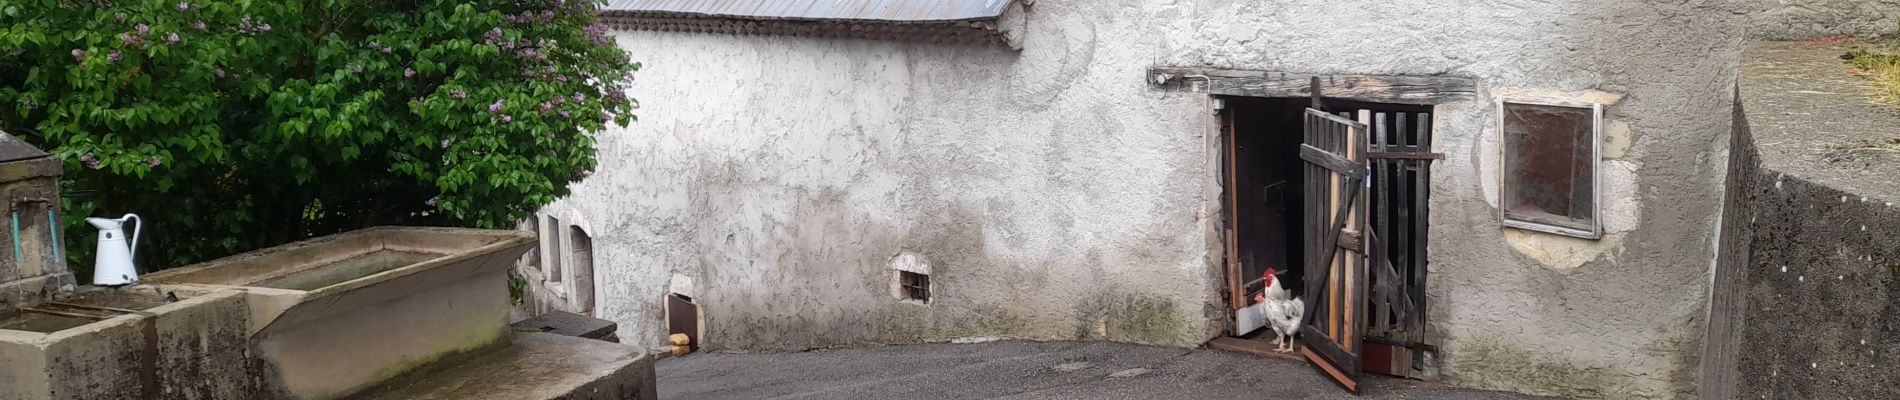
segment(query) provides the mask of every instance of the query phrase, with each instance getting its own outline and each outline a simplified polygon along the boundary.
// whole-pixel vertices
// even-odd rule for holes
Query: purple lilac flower
[[[570,117],[570,111],[566,110],[562,110],[558,111],[558,113],[562,118],[566,119]]]
[[[197,21],[192,24],[192,28],[199,30],[206,30],[207,28],[206,24],[202,21]]]
[[[258,29],[263,32],[267,32],[271,31],[271,26],[267,23],[262,23],[258,25]]]
[[[173,44],[177,43],[181,41],[181,37],[175,32],[167,34],[166,41],[169,44]]]
[[[148,35],[150,30],[149,26],[143,23],[135,25],[135,29],[138,33],[138,35],[142,37]]]
[[[353,73],[361,73],[363,69],[361,65],[353,64],[348,66],[349,70]]]
[[[439,201],[439,195],[426,200],[425,204],[430,207],[436,207]]]
[[[405,68],[403,73],[404,77],[409,78],[407,77],[412,77],[415,75],[415,71],[413,69],[409,68]]]
[[[492,113],[496,113],[500,112],[504,104],[504,100],[498,100],[489,106],[489,111]]]
[[[553,74],[557,72],[557,69],[553,66],[546,66],[542,71],[543,74]]]
[[[556,82],[566,82],[570,79],[565,75],[560,75],[555,77]]]
[[[503,31],[499,27],[495,27],[486,33],[484,37],[486,42],[492,44],[501,40]]]
[[[561,105],[566,103],[567,98],[562,96],[556,96],[551,102],[556,105]]]
[[[585,26],[583,32],[587,38],[595,44],[600,45],[604,45],[610,43],[612,39],[606,35],[609,30],[608,25],[596,23]]]
[[[543,10],[540,14],[540,19],[544,22],[551,21],[556,17],[552,10]]]
[[[87,153],[80,156],[79,159],[87,168],[95,170],[101,169],[102,165],[95,155],[91,153]]]
[[[109,62],[116,62],[122,59],[122,54],[118,51],[113,51],[107,55],[106,60]]]
[[[504,114],[499,117],[500,122],[504,123],[509,123],[512,121],[512,117],[508,115]]]
[[[392,53],[393,49],[392,47],[388,47],[386,46],[381,49],[381,53],[388,54]]]
[[[185,2],[181,2],[176,5],[177,10],[182,12],[187,11],[190,7],[189,3]]]
[[[137,41],[136,37],[129,33],[120,33],[119,38],[123,44],[129,45]]]
[[[572,97],[576,104],[585,104],[586,100],[586,95],[578,92],[575,92]]]
[[[552,104],[548,102],[543,102],[538,105],[539,111],[544,114],[552,109]]]
[[[467,99],[467,93],[457,90],[452,92],[452,97],[456,99]]]
[[[155,156],[147,158],[147,163],[149,167],[157,167],[162,164],[162,160]]]
[[[368,44],[369,48],[373,50],[380,50],[382,46],[378,43],[373,41]]]
[[[115,13],[114,18],[115,18],[115,22],[119,23],[123,23],[124,22],[126,18],[126,14],[122,13]]]
[[[524,68],[521,75],[528,77],[535,77],[537,73],[534,69],[530,68]]]
[[[214,67],[213,73],[216,78],[223,79],[226,75],[225,71],[220,67]]]
[[[440,143],[441,148],[444,149],[448,149],[451,145],[453,140],[449,139],[443,139]]]

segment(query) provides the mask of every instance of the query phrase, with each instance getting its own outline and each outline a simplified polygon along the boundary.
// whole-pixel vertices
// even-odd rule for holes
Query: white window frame
[[[1602,156],[1603,104],[1594,102],[1512,97],[1502,97],[1497,102],[1496,126],[1498,131],[1497,192],[1498,217],[1504,227],[1590,239],[1600,239],[1603,233],[1602,192]],[[1510,187],[1505,184],[1513,172],[1505,166],[1511,150],[1505,129],[1505,122],[1508,117],[1505,104],[1545,106],[1590,109],[1592,113],[1591,124],[1592,137],[1591,164],[1591,217],[1588,230],[1512,218],[1507,211],[1510,205],[1506,201]]]

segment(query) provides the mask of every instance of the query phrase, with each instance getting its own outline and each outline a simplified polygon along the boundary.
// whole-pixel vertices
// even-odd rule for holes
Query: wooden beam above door
[[[1166,87],[1182,87],[1203,81],[1207,93],[1220,95],[1279,98],[1302,98],[1311,96],[1313,77],[1319,77],[1321,94],[1325,97],[1367,102],[1430,105],[1476,98],[1476,84],[1474,79],[1448,76],[1381,75],[1342,75],[1198,68],[1156,67],[1149,70],[1148,78],[1151,84]]]

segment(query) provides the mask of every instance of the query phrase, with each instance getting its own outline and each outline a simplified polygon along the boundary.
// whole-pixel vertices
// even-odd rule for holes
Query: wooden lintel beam
[[[1428,105],[1470,100],[1476,97],[1476,84],[1474,79],[1448,76],[1382,75],[1341,75],[1195,68],[1156,67],[1150,69],[1149,80],[1162,85],[1189,79],[1207,79],[1210,94],[1257,97],[1305,98],[1312,95],[1311,80],[1319,77],[1321,95],[1325,97],[1369,102]]]

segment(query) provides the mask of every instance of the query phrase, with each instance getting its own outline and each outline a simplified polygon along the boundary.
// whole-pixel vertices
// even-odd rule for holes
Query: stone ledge
[[[1900,153],[1843,151],[1838,148],[1860,141],[1886,136],[1900,136],[1900,113],[1873,103],[1871,86],[1864,79],[1847,74],[1848,67],[1840,58],[1850,47],[1818,45],[1800,42],[1758,42],[1749,45],[1740,77],[1741,98],[1747,112],[1747,121],[1755,137],[1762,167],[1884,202],[1900,201]]]

